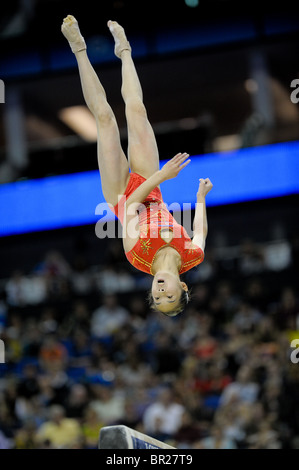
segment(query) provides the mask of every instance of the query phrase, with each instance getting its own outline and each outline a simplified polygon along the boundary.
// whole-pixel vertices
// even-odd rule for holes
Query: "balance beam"
[[[123,425],[116,425],[112,426],[103,427],[100,431],[99,441],[98,446],[99,449],[176,449],[158,440]]]

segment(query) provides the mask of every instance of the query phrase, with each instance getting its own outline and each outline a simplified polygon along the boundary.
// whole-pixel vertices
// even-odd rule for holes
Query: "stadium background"
[[[192,289],[192,300],[183,314],[172,320],[149,311],[146,299],[150,280],[127,264],[119,239],[97,239],[93,224],[7,235],[0,238],[0,336],[5,346],[5,363],[0,365],[0,448],[96,448],[99,428],[108,424],[125,424],[182,448],[298,448],[299,425],[298,404],[298,363],[291,362],[290,340],[298,337],[298,189],[292,187],[286,195],[208,205],[209,230],[205,261],[198,269],[187,272],[185,279]],[[191,8],[183,0],[159,2],[105,1],[95,10],[94,2],[74,2],[49,0],[21,1],[10,1],[1,13],[1,33],[0,77],[5,85],[5,102],[0,105],[0,190],[8,184],[37,181],[44,178],[96,170],[96,147],[93,122],[85,108],[74,58],[60,31],[61,20],[68,14],[76,15],[88,45],[89,56],[102,81],[121,130],[122,144],[126,149],[126,125],[120,91],[120,63],[113,55],[113,44],[106,26],[107,19],[115,19],[124,25],[131,43],[149,117],[157,137],[161,161],[180,151],[188,151],[199,164],[206,154],[239,150],[256,147],[262,160],[268,145],[291,142],[295,144],[299,137],[298,105],[291,101],[291,82],[299,77],[299,22],[293,9],[271,6],[271,11],[242,12],[233,1],[202,2]],[[268,188],[274,170],[270,168],[260,177]],[[231,188],[231,174],[223,172],[223,181]],[[249,185],[255,186],[255,175],[247,174]],[[9,217],[13,220],[18,210],[11,206]]]

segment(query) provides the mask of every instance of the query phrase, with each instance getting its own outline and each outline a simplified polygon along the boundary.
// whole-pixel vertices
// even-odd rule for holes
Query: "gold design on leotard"
[[[192,243],[191,242],[190,246],[191,247],[186,250],[188,254],[192,254],[197,251],[197,247],[196,249],[193,245],[192,247]]]
[[[150,270],[151,266],[151,263],[147,262],[143,259],[134,251],[132,253],[132,265],[134,265],[135,260],[144,265],[145,265],[148,270]]]
[[[170,224],[172,219],[172,217],[169,211],[168,211],[162,207],[157,212],[158,219],[161,223]]]
[[[144,240],[140,239],[140,242],[141,248],[143,252],[144,253],[149,254],[149,250],[152,249],[151,242],[151,240],[150,239]]]
[[[187,270],[191,270],[190,269],[198,264],[200,264],[201,261],[202,263],[203,258],[202,253],[200,256],[192,260],[186,261],[182,266],[180,271],[185,270],[187,267]]]
[[[194,245],[193,245],[191,240],[185,240],[184,243],[184,250],[185,252],[189,252],[191,253],[193,252],[195,248]]]

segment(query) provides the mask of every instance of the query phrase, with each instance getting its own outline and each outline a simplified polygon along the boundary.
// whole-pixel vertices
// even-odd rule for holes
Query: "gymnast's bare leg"
[[[148,119],[146,109],[143,102],[143,93],[132,57],[130,44],[127,39],[123,28],[116,21],[109,21],[108,26],[115,40],[115,55],[121,59],[122,63],[122,87],[121,91],[125,104],[125,109],[128,128],[128,154],[130,169],[146,178],[148,178],[159,169],[159,156],[156,141],[153,130]]]
[[[98,161],[101,179],[103,194],[107,202],[113,205],[117,204],[119,195],[123,194],[127,185],[129,177],[129,166],[128,161],[122,149],[120,139],[117,123],[113,112],[107,101],[105,91],[87,56],[86,45],[83,37],[80,32],[78,24],[74,16],[68,15],[64,20],[61,28],[62,32],[67,39],[74,54],[77,60],[83,93],[86,103],[96,120],[98,137]]]

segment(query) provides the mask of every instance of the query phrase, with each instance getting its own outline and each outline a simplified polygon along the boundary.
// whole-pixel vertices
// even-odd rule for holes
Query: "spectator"
[[[8,439],[0,429],[0,450],[3,449],[10,449],[14,447],[13,440],[14,439]]]
[[[134,278],[129,272],[120,268],[117,269],[114,264],[108,264],[102,268],[100,273],[96,277],[97,286],[101,291],[104,295],[116,294],[122,292],[133,291],[135,287],[135,283]]]
[[[38,428],[35,438],[38,444],[42,446],[48,440],[52,448],[57,449],[68,449],[73,447],[82,437],[82,432],[78,422],[74,419],[65,417],[65,411],[63,407],[59,405],[52,405],[49,411],[49,419]]]
[[[110,336],[114,334],[122,328],[125,323],[129,320],[129,313],[126,309],[119,305],[116,295],[110,294],[104,296],[104,304],[93,312],[91,320],[91,332],[95,337],[100,338]]]
[[[155,348],[153,352],[152,359],[152,366],[154,373],[159,375],[166,374],[176,374],[179,372],[181,364],[181,357],[179,353],[177,348],[175,348],[173,344],[174,340],[166,331],[162,331],[157,334]]]
[[[281,443],[277,431],[272,428],[271,423],[267,421],[262,421],[258,423],[258,429],[256,433],[248,436],[247,441],[250,449],[281,449]]]
[[[43,336],[41,333],[38,323],[36,319],[31,319],[27,324],[26,328],[23,335],[23,351],[24,357],[29,358],[34,362],[39,355],[41,345],[43,340]]]
[[[13,400],[12,407],[8,400],[6,396],[2,396],[0,402],[0,438],[4,446],[4,441],[8,445],[12,445],[16,430],[18,429],[20,424],[18,421],[14,411],[15,400]]]
[[[240,401],[232,400],[232,401],[218,408],[215,414],[214,419],[214,423],[219,425],[223,432],[223,436],[234,441],[238,448],[244,447],[244,442],[246,438],[246,434],[245,429],[251,416],[251,412],[256,404],[246,403]]]
[[[71,269],[68,263],[65,259],[63,255],[58,251],[54,250],[47,252],[41,264],[37,267],[36,272],[44,274],[52,278],[66,278],[71,274]]]
[[[7,312],[8,310],[6,302],[3,300],[1,300],[1,290],[0,292],[0,336],[6,325],[7,319]],[[4,291],[2,294],[3,294],[4,297]]]
[[[129,397],[125,399],[125,409],[124,416],[119,423],[120,424],[127,426],[134,429],[137,429],[141,423],[140,417],[133,397],[129,395]]]
[[[269,244],[267,244],[264,249],[265,268],[271,271],[281,271],[289,267],[291,263],[291,247],[289,243],[285,240],[277,240]]]
[[[181,424],[178,430],[174,435],[174,439],[177,443],[176,445],[180,448],[192,448],[192,444],[201,439],[203,433],[201,428],[198,422],[192,417],[191,413],[185,410],[182,416]]]
[[[128,353],[126,359],[122,364],[118,366],[117,371],[118,376],[122,383],[126,386],[130,388],[134,388],[142,385],[147,379],[150,373],[150,369],[149,365],[144,364],[140,357],[140,353],[137,352],[133,344],[132,343],[127,345],[127,349]]]
[[[257,383],[253,379],[253,375],[252,371],[250,367],[246,365],[242,365],[238,371],[236,379],[225,388],[222,393],[220,399],[220,405],[222,406],[232,401],[237,402],[239,401],[244,402],[254,403],[258,397],[259,387]]]
[[[68,356],[67,351],[63,344],[59,340],[55,334],[52,334],[45,337],[40,349],[39,354],[39,358],[41,366],[44,370],[52,370],[57,368],[55,367],[64,367],[67,362]]]
[[[143,425],[146,433],[162,441],[173,438],[178,431],[182,424],[183,414],[185,410],[183,406],[174,400],[173,391],[169,388],[164,388],[159,393],[156,401],[149,406],[145,412],[143,418]]]
[[[195,381],[195,389],[206,395],[220,395],[223,391],[232,381],[231,377],[227,374],[221,368],[217,363],[212,362],[201,369],[204,374],[203,376],[198,375],[197,379]]]
[[[33,419],[27,419],[24,423],[24,425],[20,428],[19,428],[15,434],[14,443],[15,443],[14,448],[19,449],[36,449],[38,444],[37,443],[35,438],[36,432],[36,427],[35,423]]]
[[[46,282],[43,276],[35,275],[37,274],[31,274],[25,278],[24,289],[25,304],[32,305],[36,305],[42,303],[46,300],[47,296],[47,287]]]
[[[12,312],[9,319],[9,325],[4,331],[2,335],[5,345],[5,359],[7,363],[13,364],[17,364],[22,358],[23,349],[22,344],[22,336],[24,326],[23,325],[23,321],[19,315]]]
[[[227,281],[222,281],[217,285],[217,289],[215,294],[215,298],[219,301],[221,306],[224,311],[224,318],[222,318],[222,323],[225,318],[225,321],[229,321],[234,313],[238,307],[240,300],[239,296],[234,291],[232,283],[226,280]]]
[[[94,277],[92,272],[88,264],[87,260],[84,256],[80,255],[75,258],[72,271],[70,275],[70,281],[72,289],[75,294],[79,296],[85,296],[91,293],[95,290],[95,286]]]
[[[243,295],[243,301],[259,311],[266,313],[269,302],[269,295],[268,290],[265,285],[260,279],[255,277],[254,278],[250,277],[246,283]]]
[[[89,366],[91,361],[92,349],[90,340],[90,336],[87,331],[82,330],[78,327],[74,332],[71,338],[69,346],[69,365],[76,367],[85,367]]]
[[[63,319],[59,330],[61,335],[65,338],[68,339],[78,328],[86,332],[90,333],[90,313],[89,308],[86,302],[81,300],[77,300],[72,306],[69,314]]]
[[[47,284],[48,295],[49,299],[62,299],[69,295],[69,288],[68,281],[71,273],[71,269],[68,263],[60,252],[56,251],[51,251],[46,254],[44,261],[37,267],[36,272],[43,276],[46,280]]]
[[[15,440],[15,449],[36,449],[37,445],[37,443],[35,439],[36,428],[35,424],[33,420],[27,420],[21,428],[16,431],[14,442]]]
[[[93,397],[90,403],[90,407],[96,411],[99,420],[103,422],[107,425],[112,424],[123,419],[125,415],[125,398],[122,393],[119,393],[118,390],[114,390],[112,386],[96,384],[91,384],[91,390]]]
[[[196,357],[205,362],[208,362],[213,356],[216,352],[217,348],[217,340],[207,331],[202,331],[200,332],[199,332],[196,339],[194,343],[193,350]]]
[[[280,299],[276,307],[275,316],[278,326],[283,329],[287,329],[294,330],[298,329],[297,321],[299,323],[299,302],[297,298],[293,288],[288,286],[283,289],[281,294]]]
[[[248,239],[244,239],[241,245],[241,250],[239,262],[239,266],[240,270],[243,275],[251,275],[262,272],[264,269],[264,262],[263,253],[259,246],[252,241],[254,240]]]
[[[19,307],[26,305],[26,279],[24,275],[21,270],[16,270],[8,280],[5,287],[6,293],[7,302],[10,306]]]
[[[88,404],[89,398],[88,393],[86,387],[82,384],[78,383],[74,383],[70,388],[69,393],[65,401],[64,405],[66,416],[69,418],[75,418],[80,421],[83,417]]]
[[[40,389],[37,376],[38,372],[37,365],[33,363],[29,363],[24,366],[23,371],[23,376],[20,381],[17,388],[18,396],[28,399],[33,398],[31,397],[36,396],[40,393]]]
[[[214,425],[211,430],[210,436],[200,440],[194,447],[197,449],[236,449],[237,447],[233,439],[225,437],[223,429],[220,425]]]
[[[93,407],[88,405],[85,409],[82,425],[82,433],[84,437],[85,448],[90,449],[97,449],[99,440],[99,434],[102,427],[104,427],[104,423],[99,417],[99,415]]]
[[[51,334],[55,334],[56,330],[57,330],[58,324],[56,317],[56,312],[54,308],[51,308],[47,307],[42,311],[41,315],[41,319],[38,326],[42,334],[46,335]]]
[[[242,302],[239,307],[233,318],[233,322],[237,327],[240,332],[244,333],[248,333],[252,332],[259,323],[261,321],[262,317],[261,313],[257,310],[253,308],[248,304],[244,302]]]
[[[45,405],[57,404],[61,404],[65,403],[66,397],[68,396],[70,387],[70,380],[63,367],[59,364],[54,363],[52,367],[46,373],[41,375],[39,379],[39,383],[41,390],[41,398]]]

